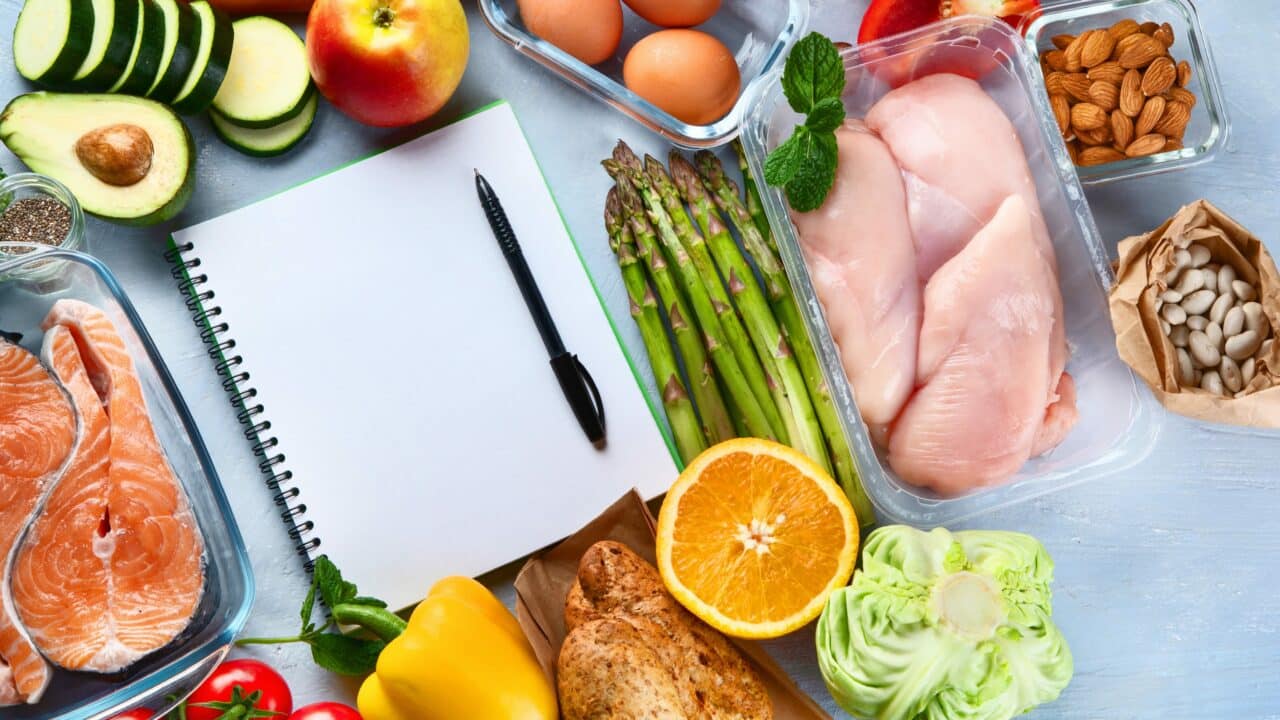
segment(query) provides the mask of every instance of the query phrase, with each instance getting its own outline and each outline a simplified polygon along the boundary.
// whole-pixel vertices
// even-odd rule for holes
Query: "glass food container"
[[[745,105],[744,94],[724,117],[708,125],[690,125],[679,120],[628,89],[622,79],[623,59],[636,42],[661,28],[645,21],[624,6],[624,29],[620,45],[613,57],[598,65],[589,65],[534,35],[523,25],[516,0],[480,0],[480,9],[491,30],[519,51],[555,72],[567,81],[633,118],[649,129],[678,144],[689,147],[712,147],[726,143],[737,135]],[[715,36],[736,56],[744,89],[756,78],[780,66],[787,52],[805,29],[809,13],[808,0],[723,0],[718,13],[696,29]]]
[[[1066,369],[1075,377],[1080,418],[1063,443],[1045,455],[1031,460],[1005,485],[980,489],[959,497],[942,497],[899,480],[878,451],[858,410],[780,191],[761,183],[765,209],[824,368],[826,379],[838,404],[864,486],[884,522],[903,522],[924,527],[943,525],[1130,467],[1148,455],[1158,434],[1158,415],[1153,412],[1153,401],[1118,355],[1107,305],[1107,289],[1113,280],[1106,252],[1049,107],[1036,57],[1021,36],[1002,22],[968,16],[956,18],[842,52],[847,79],[844,101],[850,117],[860,117],[891,88],[885,78],[906,81],[943,66],[979,76],[981,85],[1011,120],[1022,143],[1057,257],[1070,357]],[[766,153],[778,145],[801,119],[786,104],[777,69],[752,84],[742,136],[753,176],[762,178]]]
[[[1191,167],[1211,160],[1227,142],[1230,129],[1220,81],[1212,54],[1192,0],[1071,0],[1051,5],[1027,17],[1022,24],[1022,30],[1033,55],[1053,48],[1051,38],[1062,33],[1075,35],[1088,30],[1109,27],[1117,21],[1128,18],[1140,22],[1169,23],[1174,33],[1175,42],[1168,51],[1175,61],[1187,60],[1192,69],[1191,81],[1187,87],[1196,97],[1181,149],[1099,165],[1076,168],[1082,183],[1092,185]]]
[[[187,493],[204,539],[206,586],[192,623],[174,642],[121,673],[107,676],[56,670],[44,697],[39,704],[2,708],[0,715],[7,720],[30,720],[55,717],[82,720],[104,720],[129,709],[146,708],[161,714],[192,691],[222,660],[247,619],[255,589],[245,546],[206,448],[182,398],[137,313],[113,274],[95,258],[78,252],[36,248],[23,257],[0,262],[0,289],[0,329],[25,335],[21,345],[38,353],[42,335],[40,323],[56,299],[74,298],[93,304],[109,315],[134,360],[157,436],[171,465]],[[55,280],[62,289],[52,294],[35,291],[39,284],[23,278],[32,265],[57,268]]]
[[[24,199],[41,198],[51,198],[59,202],[67,208],[70,216],[69,230],[57,248],[79,251],[85,248],[85,216],[77,200],[68,188],[60,182],[48,176],[29,172],[16,174],[0,179],[0,213],[15,203]],[[60,263],[53,261],[23,264],[22,269],[0,274],[0,278],[15,278],[47,283],[60,274]],[[14,238],[4,236],[0,232],[0,263],[26,253],[26,245],[10,244]]]

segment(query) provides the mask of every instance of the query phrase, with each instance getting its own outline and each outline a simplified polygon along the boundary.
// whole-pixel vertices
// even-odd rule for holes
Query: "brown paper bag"
[[[614,540],[626,545],[650,562],[656,564],[654,541],[656,523],[639,494],[632,490],[576,533],[550,549],[528,560],[515,580],[517,617],[545,673],[554,683],[556,659],[565,637],[564,607],[568,593],[576,577],[580,558],[591,545],[602,540]],[[768,691],[776,720],[805,720],[830,717],[794,684],[758,644],[735,639],[735,643],[754,664]]]
[[[1148,234],[1128,238],[1120,242],[1116,284],[1110,292],[1109,306],[1120,356],[1150,387],[1162,404],[1173,412],[1206,421],[1267,428],[1280,428],[1280,343],[1265,344],[1256,359],[1257,373],[1238,398],[1224,397],[1196,388],[1179,387],[1177,354],[1173,344],[1162,331],[1154,301],[1167,288],[1164,277],[1174,266],[1174,252],[1196,242],[1209,248],[1214,262],[1233,265],[1240,279],[1260,287],[1259,300],[1272,328],[1280,328],[1280,279],[1274,261],[1260,240],[1208,201],[1201,200],[1182,208],[1175,216]]]

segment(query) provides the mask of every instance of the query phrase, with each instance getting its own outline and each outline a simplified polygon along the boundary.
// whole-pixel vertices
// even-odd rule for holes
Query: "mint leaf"
[[[312,619],[317,591],[317,581],[313,573],[312,583],[302,605],[300,613],[303,626],[303,632],[305,633],[314,629]]]
[[[310,639],[313,660],[320,666],[332,672],[344,675],[356,676],[365,675],[376,669],[377,658],[386,645],[383,641],[368,640],[337,634],[321,634]]]
[[[784,187],[790,205],[797,211],[806,212],[816,209],[823,204],[834,182],[838,158],[838,150],[834,133],[816,133],[810,132],[805,135],[806,140],[801,145],[802,154],[798,171]]]
[[[809,131],[803,126],[797,126],[792,136],[785,141],[769,154],[764,165],[764,173],[766,182],[773,186],[783,186],[792,179],[798,171],[803,154],[802,146]]]
[[[797,43],[789,55],[784,68],[782,86],[789,103],[796,112],[807,114],[824,98],[839,98],[845,84],[845,72],[835,45],[820,33],[812,32]]]
[[[806,119],[805,126],[814,132],[834,132],[841,124],[846,116],[846,112],[842,102],[839,98],[824,98],[815,105]]]
[[[357,596],[357,589],[355,584],[345,581],[337,567],[327,557],[322,555],[314,562],[313,576],[321,598],[327,607],[331,609]]]

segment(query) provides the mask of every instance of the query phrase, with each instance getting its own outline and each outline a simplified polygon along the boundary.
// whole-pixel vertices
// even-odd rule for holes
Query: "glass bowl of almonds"
[[[1189,167],[1212,159],[1228,139],[1229,125],[1215,64],[1191,0],[1076,0],[1049,6],[1024,20],[1022,31],[1038,57],[1051,107],[1083,184],[1097,184]]]

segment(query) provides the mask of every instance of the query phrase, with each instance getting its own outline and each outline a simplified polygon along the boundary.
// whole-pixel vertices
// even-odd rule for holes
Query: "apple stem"
[[[396,16],[395,11],[386,5],[381,5],[375,10],[374,17],[374,22],[378,27],[386,28],[391,26]]]

